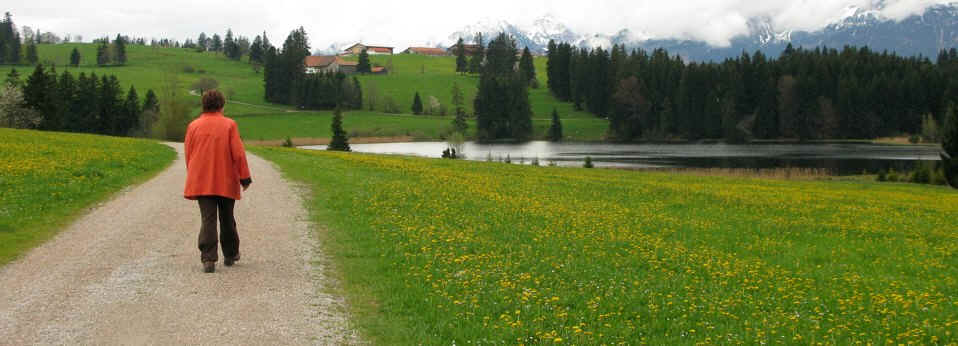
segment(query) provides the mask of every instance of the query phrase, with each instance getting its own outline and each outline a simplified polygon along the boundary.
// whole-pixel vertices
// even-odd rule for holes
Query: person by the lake
[[[184,198],[198,201],[202,223],[198,238],[198,243],[204,272],[211,273],[215,271],[215,264],[218,260],[217,217],[220,225],[219,241],[222,245],[224,265],[231,266],[240,259],[239,238],[233,213],[235,201],[241,199],[241,192],[246,190],[252,182],[244,147],[235,121],[224,115],[225,98],[218,90],[208,90],[202,96],[203,113],[188,126],[184,142],[184,148],[187,171],[187,176],[184,193]]]

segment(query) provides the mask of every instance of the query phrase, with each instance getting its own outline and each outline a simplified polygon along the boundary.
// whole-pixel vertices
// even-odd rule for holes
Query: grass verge
[[[309,204],[314,220],[328,228],[321,235],[323,248],[336,260],[356,325],[376,344],[567,343],[578,344],[809,343],[954,343],[958,311],[958,193],[944,188],[851,181],[795,181],[528,166],[255,147],[251,150],[279,165],[287,176],[312,188]]]
[[[124,187],[147,180],[172,162],[176,155],[173,149],[153,141],[88,135],[8,129],[0,128],[0,265],[7,263],[34,247],[51,238],[68,223],[84,213],[87,208],[103,200]]]

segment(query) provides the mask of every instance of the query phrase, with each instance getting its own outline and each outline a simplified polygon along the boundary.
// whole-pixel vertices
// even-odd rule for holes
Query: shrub
[[[921,136],[917,135],[910,135],[909,138],[909,143],[914,144],[916,144],[920,142],[921,140]]]
[[[586,155],[585,160],[583,167],[586,168],[594,168],[594,164],[593,164],[591,156],[587,156]]]
[[[187,65],[182,67],[182,72],[187,73],[195,73],[196,71],[196,70],[193,66]]]
[[[281,145],[288,148],[294,147],[294,145],[290,137],[287,136],[285,140],[283,141]]]
[[[936,169],[931,171],[931,179],[930,184],[935,185],[947,185],[947,180],[942,169]]]
[[[534,166],[540,166],[540,162],[538,157],[536,157],[531,161],[531,165]]]
[[[887,181],[892,182],[896,182],[900,181],[900,178],[898,173],[893,169],[891,169],[888,174],[887,179]]]
[[[920,184],[926,184],[930,183],[931,179],[931,174],[929,168],[925,165],[919,165],[916,169],[912,174],[910,178],[910,182]]]
[[[884,182],[888,181],[887,172],[884,170],[880,170],[876,178],[876,181],[880,182]]]

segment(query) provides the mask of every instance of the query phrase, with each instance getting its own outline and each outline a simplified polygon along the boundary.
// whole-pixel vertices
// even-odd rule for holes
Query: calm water
[[[580,166],[586,156],[591,156],[597,167],[647,168],[771,168],[784,167],[825,168],[836,174],[856,174],[866,170],[870,172],[892,168],[899,170],[911,169],[918,161],[939,161],[938,149],[933,147],[862,144],[761,144],[739,145],[713,144],[612,144],[590,143],[556,143],[536,141],[520,144],[481,144],[469,142],[464,145],[466,159],[482,161],[490,159],[499,160],[508,157],[515,163],[523,162],[529,164],[534,157],[539,159],[543,166],[552,162],[565,166]],[[355,152],[408,155],[437,158],[448,145],[444,142],[411,142],[409,143],[361,144],[350,145]],[[303,148],[324,150],[325,146]]]

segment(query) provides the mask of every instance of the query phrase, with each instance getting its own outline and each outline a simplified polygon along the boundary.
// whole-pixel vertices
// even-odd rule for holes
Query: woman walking
[[[185,157],[187,168],[187,176],[184,194],[184,198],[198,201],[202,222],[198,242],[204,272],[213,273],[218,259],[217,214],[220,226],[219,242],[222,246],[224,265],[231,266],[240,259],[239,239],[233,212],[235,201],[241,199],[241,187],[244,192],[252,182],[243,145],[235,121],[222,114],[226,98],[217,90],[205,91],[202,97],[203,113],[188,126],[184,144]]]

